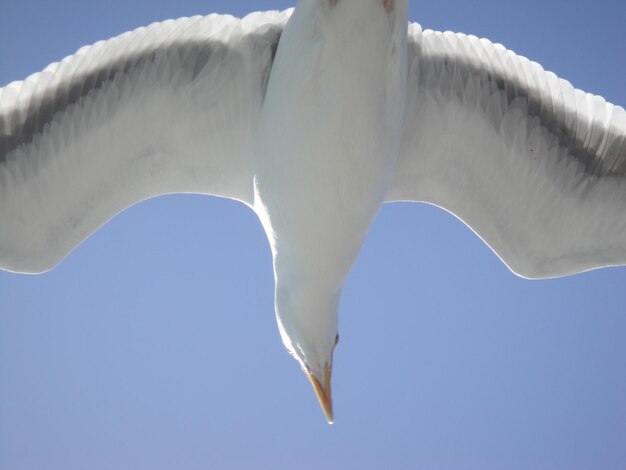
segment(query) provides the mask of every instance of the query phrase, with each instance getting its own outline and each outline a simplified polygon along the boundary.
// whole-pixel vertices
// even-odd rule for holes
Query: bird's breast
[[[255,208],[261,217],[275,251],[289,252],[292,246],[307,246],[319,256],[348,257],[350,265],[382,200],[395,163],[395,150],[399,137],[400,105],[403,89],[402,45],[398,46],[382,5],[368,28],[359,25],[346,29],[324,20],[303,22],[301,18],[293,18],[283,34],[271,75],[257,133],[255,165]]]

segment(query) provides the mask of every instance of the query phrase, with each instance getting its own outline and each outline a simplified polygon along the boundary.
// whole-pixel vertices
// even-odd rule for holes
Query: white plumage
[[[412,200],[433,203],[455,214],[477,232],[515,273],[532,278],[560,276],[603,266],[626,263],[626,142],[626,114],[623,108],[606,102],[600,97],[582,92],[534,63],[484,39],[452,33],[424,32],[414,25],[407,100],[408,111],[404,126],[399,164],[386,200]]]
[[[262,220],[273,250],[276,279],[276,309],[284,342],[312,379],[330,421],[330,376],[340,291],[369,225],[382,201],[409,200],[431,202],[454,213],[472,227],[516,273],[529,277],[558,276],[606,265],[626,263],[625,192],[623,178],[626,167],[626,119],[624,110],[579,91],[534,64],[484,40],[448,33],[424,32],[415,24],[405,33],[407,1],[396,1],[394,10],[386,11],[380,0],[326,2],[303,0],[283,33],[291,12],[254,14],[241,21],[222,16],[199,17],[161,23],[91,46],[35,75],[0,89],[0,266],[13,271],[38,272],[50,269],[84,238],[125,207],[154,195],[175,192],[195,192],[233,198],[252,206]]]

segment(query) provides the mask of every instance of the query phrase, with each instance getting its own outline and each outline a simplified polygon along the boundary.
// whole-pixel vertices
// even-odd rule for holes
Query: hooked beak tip
[[[324,370],[324,374],[323,383],[316,377],[307,370],[304,371],[313,386],[323,412],[329,424],[333,424],[334,420],[332,404],[331,387],[331,367],[326,363]]]

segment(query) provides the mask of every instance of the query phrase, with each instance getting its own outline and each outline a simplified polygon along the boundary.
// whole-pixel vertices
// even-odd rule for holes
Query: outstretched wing
[[[0,268],[22,272],[40,272],[51,268],[87,236],[120,211],[137,202],[156,195],[177,192],[193,192],[233,198],[251,204],[253,193],[251,166],[251,141],[281,31],[289,16],[289,12],[254,13],[241,20],[228,16],[194,17],[154,24],[87,47],[21,82],[14,82],[0,89]]]
[[[460,34],[423,31],[416,25],[411,25],[409,37],[409,67],[407,113],[398,164],[386,201],[423,201],[437,205],[453,213],[473,229],[515,273],[525,277],[554,277],[609,265],[626,264],[626,111],[597,96],[584,93],[532,62],[486,40]]]

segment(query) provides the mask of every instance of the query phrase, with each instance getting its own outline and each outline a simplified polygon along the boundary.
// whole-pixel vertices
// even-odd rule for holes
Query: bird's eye
[[[340,338],[339,339],[339,334],[337,334],[335,340],[335,345],[336,347],[338,343]]]

